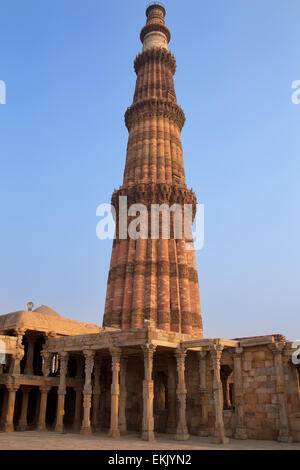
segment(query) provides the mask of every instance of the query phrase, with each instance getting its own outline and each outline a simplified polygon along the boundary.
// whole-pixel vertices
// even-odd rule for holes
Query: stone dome
[[[35,309],[34,312],[42,314],[47,315],[58,317],[61,317],[61,315],[54,310],[49,307],[45,305],[41,305],[41,306]]]

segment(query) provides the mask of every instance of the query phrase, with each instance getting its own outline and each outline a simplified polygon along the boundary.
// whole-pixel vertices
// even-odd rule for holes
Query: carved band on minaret
[[[125,114],[125,123],[129,132],[133,124],[139,120],[143,120],[147,117],[162,116],[168,118],[178,125],[179,129],[181,130],[185,122],[185,116],[183,111],[181,107],[172,101],[164,99],[152,98],[136,102],[129,108],[127,110]]]
[[[169,67],[173,76],[176,71],[176,60],[173,54],[165,49],[157,47],[153,47],[153,48],[145,50],[143,53],[138,54],[134,62],[134,69],[137,75],[138,75],[140,68],[150,61],[155,61],[159,60],[161,63],[165,64]]]

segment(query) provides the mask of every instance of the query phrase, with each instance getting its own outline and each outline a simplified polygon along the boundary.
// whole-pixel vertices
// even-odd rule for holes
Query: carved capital
[[[144,360],[145,380],[147,381],[151,381],[152,379],[153,363],[153,359],[154,353],[156,349],[156,346],[150,343],[150,344],[141,345],[142,350],[144,355]]]
[[[156,345],[154,345],[150,343],[142,345],[141,346],[142,349],[145,359],[146,357],[152,359],[156,349]]]
[[[24,328],[18,327],[14,329],[14,335],[18,336],[21,335],[23,336],[26,332],[27,330]]]
[[[272,352],[275,355],[283,354],[281,353],[284,351],[286,344],[286,342],[284,341],[280,341],[278,342],[272,343],[268,345],[268,347]]]
[[[110,347],[110,351],[112,359],[112,366],[113,380],[113,384],[118,382],[118,376],[120,369],[121,349],[116,347]]]
[[[43,385],[39,386],[39,389],[42,394],[46,394],[51,390],[51,386],[49,385]]]
[[[18,388],[19,390],[20,385],[18,384],[6,384],[6,387],[9,392],[17,392]]]
[[[41,353],[40,353],[43,359],[46,360],[50,359],[53,355],[54,354],[46,350],[42,350]]]
[[[86,360],[93,359],[95,355],[95,351],[91,350],[83,350],[83,354]]]
[[[243,353],[244,349],[243,347],[236,347],[234,351],[234,356],[237,357],[241,357]]]
[[[55,331],[50,331],[45,333],[45,337],[50,338],[55,338],[57,335]]]
[[[64,387],[64,380],[66,375],[68,362],[68,357],[69,357],[67,352],[62,352],[59,354],[60,364],[60,388],[63,389]]]
[[[14,360],[21,361],[24,356],[24,348],[22,349],[18,349],[14,351],[13,351],[11,355]]]
[[[220,365],[220,361],[222,356],[222,353],[224,349],[224,345],[220,344],[215,344],[210,347],[210,351],[211,357],[213,361],[213,365],[214,364],[218,363],[216,364]]]
[[[115,364],[120,362],[121,354],[121,348],[114,347],[110,347],[109,349],[112,359],[112,363]]]
[[[85,373],[90,375],[91,374],[94,363],[94,360],[95,352],[91,350],[84,350],[83,352],[85,360]]]
[[[200,360],[203,360],[207,357],[208,351],[202,350],[204,351],[199,351],[198,354]]]
[[[68,352],[67,352],[64,351],[59,353],[59,357],[61,364],[67,364],[69,356]]]
[[[185,367],[185,359],[187,354],[187,350],[185,349],[179,349],[179,348],[175,350],[174,353],[177,363],[177,368],[180,367]]]

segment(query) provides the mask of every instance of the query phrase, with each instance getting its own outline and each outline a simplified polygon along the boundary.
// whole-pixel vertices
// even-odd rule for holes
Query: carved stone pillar
[[[176,418],[176,368],[174,359],[173,355],[168,357],[168,383],[167,387],[168,397],[168,414],[167,429],[167,433],[175,434],[176,430],[176,423],[177,425]]]
[[[41,355],[43,359],[42,370],[43,375],[44,377],[48,377],[50,375],[52,362],[53,356],[53,354],[49,352],[45,351],[41,351]]]
[[[4,395],[3,398],[1,413],[0,424],[0,428],[1,430],[4,429],[6,417],[7,411],[8,395],[8,391],[6,387],[3,390]]]
[[[26,329],[22,328],[16,328],[14,331],[14,335],[17,336],[17,345],[19,346],[23,346],[22,341],[23,343],[23,336],[25,335]]]
[[[82,426],[80,432],[82,434],[91,434],[92,432],[91,428],[90,413],[91,408],[92,388],[91,381],[94,364],[94,358],[95,352],[90,350],[83,351],[85,359],[85,383],[83,393],[84,398],[83,399],[83,417]]]
[[[12,358],[9,370],[10,375],[11,374],[20,374],[20,363],[24,355],[24,350],[20,349],[18,349],[12,353]]]
[[[41,395],[40,400],[40,404],[38,422],[37,429],[40,430],[46,430],[46,413],[47,407],[48,393],[52,387],[44,385],[39,387],[40,393]]]
[[[112,373],[111,396],[111,414],[110,429],[108,433],[109,437],[118,438],[120,437],[120,433],[118,425],[119,398],[119,377],[120,365],[121,349],[117,348],[111,348],[110,350],[112,358]]]
[[[82,394],[83,390],[81,385],[77,385],[74,389],[76,394],[75,403],[75,412],[73,424],[73,429],[77,431],[81,429],[82,421],[82,404],[83,406]],[[85,359],[82,355],[78,355],[77,357],[76,355],[76,379],[82,379],[85,365]]]
[[[212,443],[228,443],[229,439],[226,437],[223,416],[223,401],[222,397],[223,393],[223,389],[220,374],[220,364],[222,353],[224,346],[218,344],[213,346],[210,352],[212,360],[213,370],[213,390],[215,413],[215,428],[214,435],[212,439]]]
[[[127,430],[126,413],[126,401],[127,397],[126,380],[127,364],[128,360],[127,357],[122,357],[121,359],[120,376],[120,391],[119,414],[119,430],[121,434],[126,434]]]
[[[274,360],[276,372],[276,390],[278,399],[279,411],[279,425],[280,427],[279,432],[278,441],[283,442],[292,442],[292,437],[290,431],[287,408],[287,403],[285,386],[285,382],[282,353],[283,353],[285,346],[285,341],[269,344],[269,349],[273,352],[274,356]]]
[[[208,395],[206,375],[207,373],[206,363],[207,355],[207,351],[198,351],[199,365],[199,380],[200,378],[199,385],[200,400],[201,408],[201,424],[197,432],[198,436],[204,437],[208,436],[208,412],[207,403]]]
[[[179,349],[175,351],[175,355],[177,363],[177,370],[178,380],[176,393],[179,404],[179,412],[177,428],[174,440],[185,440],[189,439],[189,435],[186,420],[186,398],[187,392],[185,380],[185,365],[186,351]]]
[[[12,356],[12,361],[9,372],[13,374],[20,374],[21,372],[20,367],[20,363],[24,356],[24,345],[22,344],[23,338],[24,335],[26,330],[22,328],[16,328],[15,332],[14,330],[14,335],[17,336],[17,340],[16,347],[17,347],[16,351]]]
[[[242,362],[243,348],[239,347],[235,349],[235,353],[233,357],[234,365],[234,369],[233,373],[234,379],[234,385],[235,407],[236,420],[235,439],[247,439],[247,430],[245,426],[244,419],[244,404],[243,387],[242,366]]]
[[[58,372],[59,365],[59,361],[58,354],[55,354],[54,357],[54,374],[56,375]]]
[[[8,391],[8,396],[6,414],[4,428],[4,432],[13,432],[14,430],[14,426],[13,422],[15,405],[15,401],[16,393],[19,387],[19,385],[13,384],[7,384],[6,387]]]
[[[27,419],[28,406],[29,394],[31,387],[29,386],[23,386],[22,389],[22,398],[21,413],[20,418],[18,424],[18,431],[26,431],[28,426]]]
[[[142,440],[152,441],[155,439],[154,432],[153,400],[154,398],[154,386],[152,378],[153,366],[153,357],[156,347],[151,344],[147,344],[142,346],[144,357],[144,369],[143,392],[143,409],[142,432]]]
[[[27,350],[26,363],[24,371],[24,374],[29,375],[33,375],[33,365],[34,353],[35,341],[35,337],[31,335],[28,335],[27,340],[28,338],[28,345]]]
[[[99,414],[100,403],[101,391],[100,380],[101,368],[102,358],[98,356],[95,361],[94,372],[94,378],[93,395],[93,399],[92,422],[92,427],[94,431],[100,431],[101,429],[100,419]]]
[[[60,380],[58,389],[57,410],[56,422],[55,431],[58,432],[63,432],[64,428],[63,422],[64,420],[64,407],[66,391],[66,377],[68,361],[68,353],[63,351],[60,355]]]

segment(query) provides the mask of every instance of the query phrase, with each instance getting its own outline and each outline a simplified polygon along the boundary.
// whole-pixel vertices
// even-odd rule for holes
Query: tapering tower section
[[[181,140],[181,130],[185,121],[184,112],[177,103],[173,78],[176,68],[176,61],[168,49],[171,34],[165,23],[165,9],[161,4],[153,3],[146,10],[147,22],[140,35],[143,46],[142,53],[135,58],[134,66],[137,77],[133,103],[125,112],[125,121],[129,134],[123,184],[112,196],[112,202],[117,214],[116,235],[113,246],[108,282],[103,326],[125,329],[142,328],[145,320],[149,320],[159,329],[196,335],[201,338],[203,333],[200,305],[199,290],[194,250],[187,250],[187,243],[191,241],[184,235],[179,240],[171,225],[170,236],[166,237],[161,227],[163,217],[159,219],[156,239],[153,235],[154,221],[150,215],[152,205],[171,207],[175,204],[183,209],[185,205],[190,205],[194,218],[196,211],[196,196],[186,187]],[[148,236],[135,239],[122,235],[118,224],[120,211],[120,196],[127,196],[127,205],[142,204],[148,208]],[[174,218],[170,210],[172,222]]]

